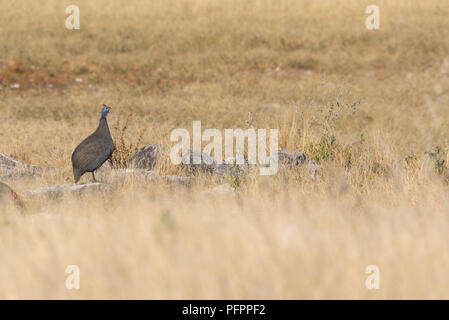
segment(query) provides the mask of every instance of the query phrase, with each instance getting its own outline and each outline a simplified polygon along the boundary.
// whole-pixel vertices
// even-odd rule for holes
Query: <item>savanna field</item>
[[[0,1],[0,151],[22,162],[48,169],[33,177],[0,178],[18,193],[23,207],[0,208],[0,299],[132,299],[372,299],[449,298],[449,0],[348,1],[258,0],[79,1],[81,29],[68,31],[65,26],[67,1]],[[279,128],[279,149],[303,153],[321,169],[312,175],[309,166],[281,167],[275,176],[260,176],[257,170],[241,176],[190,175],[168,161],[160,161],[153,170],[159,175],[191,176],[191,184],[169,183],[161,179],[149,180],[134,176],[114,180],[107,169],[96,178],[109,184],[109,188],[50,197],[32,194],[28,191],[56,185],[74,185],[71,155],[76,146],[97,127],[103,102],[112,107],[107,120],[116,146],[112,161],[116,169],[125,168],[134,152],[149,143],[171,147],[170,132],[178,127],[192,130],[192,121],[201,120],[202,128]],[[374,3],[380,7],[380,30],[367,30],[365,8]],[[376,264],[380,271],[380,290],[367,290],[365,267]],[[66,289],[66,266],[77,265],[80,270],[80,290]],[[203,191],[227,183],[236,191],[217,193]],[[79,183],[89,183],[91,174],[85,174]]]

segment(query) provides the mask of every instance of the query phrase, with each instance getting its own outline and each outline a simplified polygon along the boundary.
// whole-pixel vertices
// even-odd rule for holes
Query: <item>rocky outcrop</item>
[[[252,165],[242,156],[236,158],[234,157],[228,158],[220,162],[215,159],[210,154],[195,150],[190,150],[182,156],[182,165],[183,172],[189,175],[195,175],[202,173],[221,175],[228,175],[239,176],[247,174],[256,165]],[[169,148],[155,144],[151,144],[143,147],[134,154],[130,163],[129,168],[134,169],[153,170],[163,154],[168,156]],[[308,160],[305,154],[301,152],[289,152],[285,150],[279,150],[275,152],[278,159],[278,164],[280,168],[294,169],[296,167],[306,164]],[[192,162],[196,157],[200,159],[199,163]]]

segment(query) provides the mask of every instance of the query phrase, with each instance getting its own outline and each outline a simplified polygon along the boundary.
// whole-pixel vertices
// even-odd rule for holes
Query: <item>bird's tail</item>
[[[83,173],[77,168],[73,168],[74,180],[76,184],[78,182],[80,178]]]

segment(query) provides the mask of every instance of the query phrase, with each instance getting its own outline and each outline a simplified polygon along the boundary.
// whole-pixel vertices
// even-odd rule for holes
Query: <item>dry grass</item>
[[[373,1],[236,1],[79,1],[81,13],[81,31],[69,31],[64,28],[66,1],[15,1],[13,6],[7,1],[0,0],[0,151],[32,164],[57,167],[61,174],[47,174],[37,179],[7,181],[27,202],[26,215],[10,212],[0,215],[0,298],[448,298],[448,173],[449,95],[449,1],[377,1],[381,11],[381,30],[369,32],[365,27],[365,7]],[[102,102],[112,106],[109,122],[116,141],[124,141],[117,161],[124,166],[132,150],[150,142],[170,145],[169,136],[172,128],[191,128],[193,120],[201,120],[203,128],[246,128],[249,112],[255,128],[280,128],[280,146],[292,151],[300,150],[323,165],[323,175],[316,180],[310,179],[306,168],[283,170],[271,177],[249,176],[238,182],[237,196],[214,197],[200,192],[217,182],[208,177],[199,177],[191,187],[142,182],[134,178],[118,184],[110,191],[50,200],[30,198],[25,190],[73,181],[70,156],[75,146],[97,126]],[[65,268],[72,263],[81,267],[81,291],[68,291],[65,287]],[[365,288],[365,266],[372,264],[380,266],[381,290],[370,291]],[[116,134],[113,127],[119,115],[134,114],[123,132],[123,117]],[[162,173],[178,172],[171,164],[163,162],[158,168]],[[277,104],[276,110],[265,106]]]
[[[113,131],[115,151],[113,153],[111,157],[111,163],[114,168],[127,168],[132,157],[136,151],[140,148],[142,139],[146,129],[142,129],[136,138],[132,137],[132,138],[126,136],[126,134],[130,120],[132,118],[132,114],[129,114],[123,122],[120,114],[119,114],[115,123],[113,126]],[[129,141],[134,140],[136,141]]]

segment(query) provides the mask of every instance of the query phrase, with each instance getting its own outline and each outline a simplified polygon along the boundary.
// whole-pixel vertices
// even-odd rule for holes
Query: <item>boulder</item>
[[[168,148],[157,144],[150,144],[152,145],[147,145],[143,147],[135,153],[132,157],[128,167],[134,169],[140,169],[153,170],[162,154],[168,152]]]

